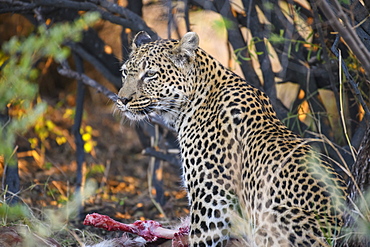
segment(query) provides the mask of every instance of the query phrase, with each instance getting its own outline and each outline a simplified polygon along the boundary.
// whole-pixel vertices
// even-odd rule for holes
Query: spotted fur
[[[180,41],[172,40],[162,40],[152,41],[147,33],[141,32],[135,38],[132,46],[133,50],[128,60],[122,67],[123,85],[118,95],[117,106],[130,120],[143,120],[151,114],[158,114],[172,127],[177,131],[183,163],[183,177],[188,193],[190,206],[191,228],[189,239],[191,246],[226,246],[237,243],[236,246],[327,246],[334,241],[342,223],[342,214],[345,197],[345,185],[333,168],[302,139],[286,128],[278,119],[267,96],[222,65],[198,46],[198,36],[194,33],[187,33]]]

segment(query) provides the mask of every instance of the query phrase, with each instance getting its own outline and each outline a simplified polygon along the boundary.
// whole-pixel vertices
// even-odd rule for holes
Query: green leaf
[[[213,22],[213,26],[214,26],[216,30],[222,30],[229,29],[233,29],[234,25],[234,23],[228,19],[226,18],[221,18],[223,19],[216,20]]]
[[[12,206],[10,206],[6,204],[0,204],[0,218],[2,218],[5,222],[1,222],[4,224],[5,223],[6,224],[6,221],[13,222],[18,220],[22,220],[26,219],[30,217],[30,213],[26,206],[21,205],[19,204]]]
[[[278,35],[273,33],[269,38],[269,41],[272,43],[281,43],[285,42],[285,38],[281,35]]]
[[[345,5],[349,5],[350,3],[350,1],[348,0],[339,0],[340,3]]]
[[[38,119],[42,115],[46,108],[46,104],[41,102],[32,105],[38,91],[37,84],[31,83],[39,77],[39,72],[35,65],[40,59],[50,57],[59,62],[67,59],[70,54],[69,48],[63,46],[63,42],[70,40],[78,41],[82,37],[81,32],[97,21],[99,18],[99,13],[87,13],[74,22],[60,23],[54,25],[49,28],[45,26],[39,26],[36,32],[25,38],[12,37],[9,41],[3,44],[0,59],[1,64],[6,63],[2,69],[0,80],[0,105],[2,106],[19,101],[24,109],[25,114],[18,118],[14,117],[10,123],[6,126],[6,131],[0,127],[0,134],[2,137],[2,145],[0,145],[0,156],[4,156],[6,162],[10,158],[13,151],[15,135],[24,131]]]

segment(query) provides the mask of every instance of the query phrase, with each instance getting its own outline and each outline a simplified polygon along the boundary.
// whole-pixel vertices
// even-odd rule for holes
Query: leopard
[[[148,33],[141,31],[132,39],[131,52],[122,66],[122,85],[117,95],[116,107],[121,114],[132,121],[149,121],[152,116],[160,116],[168,127],[176,131],[181,159],[183,181],[189,203],[190,228],[188,238],[189,246],[199,247],[214,246],[332,246],[338,238],[342,227],[346,196],[346,185],[340,174],[336,171],[328,158],[313,149],[308,141],[289,130],[278,118],[270,99],[263,91],[252,85],[219,62],[199,47],[199,36],[193,32],[188,32],[180,39],[152,39]]]

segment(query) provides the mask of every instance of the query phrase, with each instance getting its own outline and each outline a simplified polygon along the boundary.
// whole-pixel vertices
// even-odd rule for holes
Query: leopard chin
[[[132,121],[140,121],[146,119],[148,119],[148,116],[146,115],[139,114],[131,112],[132,111],[126,111],[124,112],[123,112],[126,118],[130,119]]]

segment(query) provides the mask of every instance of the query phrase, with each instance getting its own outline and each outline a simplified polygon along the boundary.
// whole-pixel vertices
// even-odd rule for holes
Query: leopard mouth
[[[119,98],[116,102],[116,108],[120,111],[129,119],[134,121],[138,121],[149,118],[149,114],[153,112],[153,110],[151,106],[151,101],[150,99],[146,99],[139,101],[130,101],[126,99]]]

